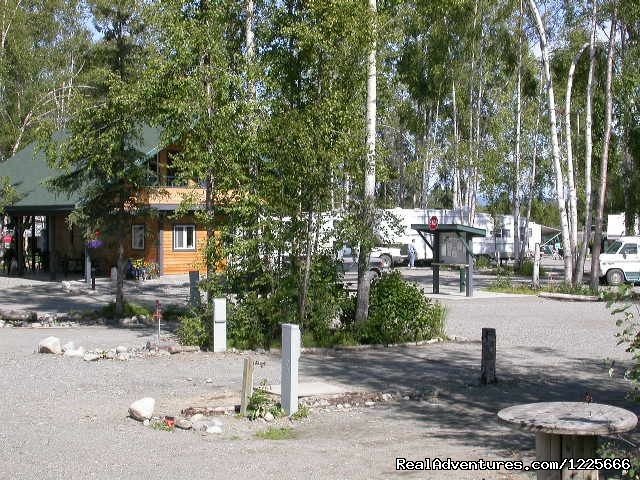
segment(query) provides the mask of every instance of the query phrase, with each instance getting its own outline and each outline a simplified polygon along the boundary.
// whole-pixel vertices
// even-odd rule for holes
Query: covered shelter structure
[[[473,237],[486,237],[486,230],[462,224],[439,224],[433,221],[428,224],[411,224],[411,228],[417,232],[432,251],[433,255],[432,267],[433,271],[433,294],[440,294],[440,267],[444,265],[454,266],[460,268],[460,291],[466,291],[466,297],[473,297],[473,279],[474,273],[472,243]]]
[[[74,229],[70,231],[66,221],[78,201],[77,195],[56,192],[49,188],[46,181],[59,175],[60,171],[50,167],[45,160],[43,152],[38,151],[35,142],[17,153],[1,165],[0,174],[9,178],[10,184],[16,191],[17,199],[4,210],[10,220],[9,224],[13,229],[13,239],[9,249],[10,255],[5,257],[5,264],[8,258],[16,261],[18,275],[23,275],[26,269],[48,271],[54,280],[58,271],[66,271],[69,265],[68,261],[73,258],[73,252],[78,251],[78,257],[82,252],[82,241],[79,233]],[[66,253],[72,254],[67,258]],[[10,269],[10,265],[5,266]]]

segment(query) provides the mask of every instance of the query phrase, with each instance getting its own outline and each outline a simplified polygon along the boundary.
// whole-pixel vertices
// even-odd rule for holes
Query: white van
[[[639,253],[640,237],[636,236],[623,236],[608,245],[600,256],[599,260],[600,276],[606,278],[608,285],[619,285],[625,282],[635,283],[640,281],[640,257]]]

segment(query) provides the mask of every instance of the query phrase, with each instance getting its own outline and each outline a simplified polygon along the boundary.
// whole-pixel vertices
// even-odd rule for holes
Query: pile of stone
[[[7,327],[47,328],[56,327],[73,327],[78,325],[78,321],[82,318],[80,313],[71,314],[63,313],[44,313],[32,311],[26,311],[4,310],[0,310],[0,328]]]
[[[131,418],[141,422],[146,426],[160,423],[164,423],[170,428],[174,427],[181,430],[192,430],[198,432],[216,434],[222,433],[224,424],[220,420],[213,418],[208,418],[204,415],[199,413],[189,416],[179,416],[175,417],[161,416],[154,415],[155,399],[150,397],[146,397],[133,402],[130,406],[128,411]],[[170,418],[171,424],[165,421]]]
[[[59,338],[52,336],[46,338],[39,342],[37,349],[37,353],[44,353],[60,355],[61,354],[67,357],[80,357],[87,361],[110,360],[115,360],[126,361],[132,358],[145,358],[170,355],[185,352],[198,352],[200,347],[181,346],[174,342],[170,342],[162,343],[158,349],[155,344],[149,343],[145,345],[129,346],[130,347],[120,345],[113,348],[105,349],[97,349],[87,350],[81,346],[76,348],[73,342],[68,342],[62,345]]]

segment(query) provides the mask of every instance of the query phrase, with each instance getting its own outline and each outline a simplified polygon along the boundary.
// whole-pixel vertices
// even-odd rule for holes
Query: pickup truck
[[[383,269],[391,268],[396,265],[402,264],[406,262],[408,258],[407,246],[397,245],[382,245],[373,248],[370,257],[370,263],[378,265]],[[350,245],[346,245],[339,251],[338,256],[343,262],[348,263],[357,262],[357,252]]]

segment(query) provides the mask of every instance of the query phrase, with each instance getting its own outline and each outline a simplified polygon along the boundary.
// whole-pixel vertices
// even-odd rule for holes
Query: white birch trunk
[[[589,47],[589,43],[584,43],[574,57],[568,72],[565,100],[565,129],[567,160],[567,172],[569,195],[569,212],[570,240],[572,255],[572,261],[577,268],[577,226],[578,222],[577,203],[577,195],[575,183],[572,144],[571,111],[571,100],[573,81],[576,65],[585,49]],[[574,280],[577,281],[577,275]]]
[[[366,116],[366,147],[367,151],[365,171],[363,203],[366,227],[373,229],[373,216],[376,170],[376,120],[377,98],[377,75],[376,62],[377,54],[375,18],[377,11],[377,0],[369,0],[369,9],[374,18],[373,39],[368,58]],[[355,318],[355,322],[364,322],[368,319],[369,296],[371,278],[368,274],[369,250],[361,245],[358,262],[358,279],[357,304]]]
[[[614,11],[611,23],[607,59],[606,82],[606,95],[605,128],[603,142],[603,148],[601,157],[600,176],[600,184],[598,194],[595,231],[593,249],[591,271],[591,288],[596,291],[599,286],[599,260],[603,227],[604,208],[606,192],[608,161],[609,149],[611,133],[612,113],[612,88],[613,60],[615,48],[615,40],[617,16],[617,1],[614,5]]]
[[[534,16],[539,36],[543,66],[545,77],[550,124],[552,149],[554,168],[556,175],[556,190],[558,207],[560,216],[564,263],[564,280],[568,283],[572,282],[572,255],[570,242],[564,190],[564,182],[561,161],[561,157],[558,139],[555,98],[552,78],[550,68],[549,53],[546,32],[538,9],[534,0],[529,0],[529,5]]]

